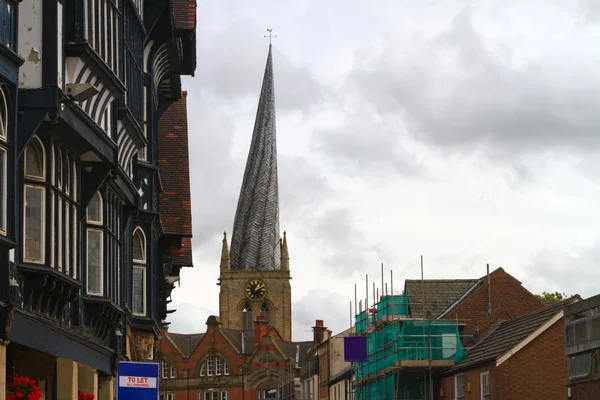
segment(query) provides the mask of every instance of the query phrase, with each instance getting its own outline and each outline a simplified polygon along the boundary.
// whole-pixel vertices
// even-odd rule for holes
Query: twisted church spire
[[[280,270],[279,202],[277,164],[275,102],[271,44],[269,50],[251,143],[237,207],[231,244],[230,259],[232,270]]]

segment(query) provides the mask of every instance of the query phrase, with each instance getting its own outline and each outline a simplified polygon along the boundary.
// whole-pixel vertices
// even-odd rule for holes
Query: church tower
[[[223,239],[220,268],[220,276],[219,315],[224,328],[240,330],[252,330],[257,316],[261,315],[265,317],[270,327],[274,327],[285,341],[291,341],[291,292],[289,264],[286,233],[281,239],[279,228],[279,203],[277,163],[275,102],[271,44],[269,50],[251,143],[236,212],[230,250],[225,233]]]

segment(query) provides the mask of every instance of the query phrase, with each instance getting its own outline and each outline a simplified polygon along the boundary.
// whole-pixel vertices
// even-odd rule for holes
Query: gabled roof
[[[554,318],[561,317],[564,306],[579,300],[577,296],[572,298],[546,306],[535,312],[511,320],[507,320],[500,323],[481,341],[469,350],[466,357],[457,365],[447,370],[449,372],[454,372],[478,365],[493,362],[517,346],[536,331]],[[563,319],[559,318],[556,321]]]
[[[405,280],[405,292],[409,296],[410,310],[412,317],[417,318],[435,319],[451,306],[479,281],[478,279],[436,279],[432,280]],[[425,313],[423,315],[423,293],[424,295],[424,309]]]
[[[194,351],[204,336],[204,334],[182,334],[165,332],[165,336],[176,348],[184,358],[188,358]]]
[[[248,354],[252,352],[254,344],[254,330],[244,330],[246,331],[221,328],[218,330],[223,334],[227,336],[231,343],[237,350],[239,353]]]
[[[310,341],[306,341],[304,342],[280,342],[278,343],[280,347],[286,355],[288,357],[296,362],[297,360],[296,367],[299,368],[300,366],[308,357],[309,351],[314,342]]]

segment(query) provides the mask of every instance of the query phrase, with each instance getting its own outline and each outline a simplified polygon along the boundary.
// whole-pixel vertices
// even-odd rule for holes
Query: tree
[[[570,296],[565,293],[556,292],[552,293],[547,292],[543,290],[542,294],[536,294],[535,296],[540,300],[543,302],[548,303],[552,303],[561,301],[569,298]]]

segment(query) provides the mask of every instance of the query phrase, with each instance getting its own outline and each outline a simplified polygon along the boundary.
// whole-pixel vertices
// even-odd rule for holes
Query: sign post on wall
[[[134,362],[120,361],[118,365],[118,372],[117,377],[118,381],[117,396],[117,400],[157,400],[159,393],[158,381],[159,381],[159,363]]]

